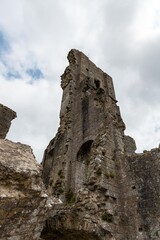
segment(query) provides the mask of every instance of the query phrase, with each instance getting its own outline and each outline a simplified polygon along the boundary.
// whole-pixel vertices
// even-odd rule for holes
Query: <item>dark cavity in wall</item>
[[[89,113],[88,115],[89,109],[89,100],[87,96],[86,95],[82,101],[82,125],[83,133],[84,135],[89,126]]]
[[[93,233],[88,233],[82,230],[83,231],[67,230],[58,230],[52,229],[51,225],[50,228],[46,223],[46,225],[43,230],[41,234],[41,239],[48,240],[101,240]]]
[[[100,81],[96,79],[94,81],[96,88],[100,88]]]
[[[93,142],[93,140],[89,140],[83,144],[80,148],[77,154],[77,160],[81,162],[85,162],[84,163],[88,164],[90,151],[91,151],[91,147]]]

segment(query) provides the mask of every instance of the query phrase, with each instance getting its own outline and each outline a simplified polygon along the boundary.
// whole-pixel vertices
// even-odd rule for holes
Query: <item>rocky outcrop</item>
[[[0,105],[0,139],[4,139],[5,138],[8,131],[10,127],[11,123],[11,122],[15,117],[16,119],[16,113],[14,111],[7,107],[1,104]]]
[[[10,141],[6,140],[0,140],[0,239],[18,240],[39,239],[39,238],[47,213],[51,207],[53,203],[49,199],[47,194],[44,188],[41,178],[41,168],[36,162],[31,149],[29,146],[18,143],[14,143]]]
[[[49,198],[41,178],[42,168],[36,161],[31,149],[29,146],[19,143],[14,143],[8,140],[0,139],[0,240],[39,240],[42,229],[46,219],[50,211],[54,204],[59,202],[55,199]],[[3,126],[1,129],[2,136],[4,137],[7,131],[10,124],[10,120],[16,115],[13,111],[1,105],[3,109],[2,114],[0,116],[0,120]]]

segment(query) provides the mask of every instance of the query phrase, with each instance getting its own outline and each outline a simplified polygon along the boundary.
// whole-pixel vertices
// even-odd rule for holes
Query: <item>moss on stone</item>
[[[96,172],[97,175],[100,176],[101,176],[102,172],[101,168],[98,168]]]
[[[66,202],[70,204],[75,203],[76,199],[74,194],[72,190],[70,189],[66,192],[65,196],[66,200]]]
[[[104,221],[108,221],[106,222],[112,223],[114,220],[113,215],[109,213],[105,212],[104,214],[103,212],[102,219]]]

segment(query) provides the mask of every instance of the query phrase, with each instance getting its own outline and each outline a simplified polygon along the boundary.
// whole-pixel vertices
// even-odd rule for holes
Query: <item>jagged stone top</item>
[[[16,111],[15,113],[12,109],[11,109],[1,104],[0,105],[0,138],[3,139],[5,138],[9,130],[11,123],[11,121],[17,117]]]
[[[31,147],[27,145],[19,143],[14,143],[8,140],[4,140],[0,139],[0,165],[2,165],[6,168],[12,170],[10,171],[14,170],[14,172],[23,172],[27,174],[28,173],[32,175],[33,174],[39,174],[41,170],[41,166],[37,163],[34,157]]]
[[[32,193],[37,194],[42,191],[45,191],[44,188],[41,177],[41,166],[37,163],[33,154],[30,146],[24,144],[12,142],[6,139],[0,139],[0,199],[7,197],[13,197],[17,199],[21,197],[28,196]]]
[[[81,72],[85,71],[84,72],[88,71],[87,72],[92,68],[93,74],[95,69],[96,73],[99,72],[99,74],[104,74],[110,77],[107,73],[104,72],[91,61],[84,53],[76,49],[71,49],[68,54],[67,58],[69,62],[70,66],[77,65],[79,64],[80,60],[81,57],[81,64],[80,62]]]
[[[107,94],[116,102],[117,102],[114,90],[112,79],[107,73],[103,71],[92,62],[84,53],[80,51],[75,49],[71,49],[69,52],[67,57],[69,62],[69,66],[67,66],[64,72],[61,77],[61,86],[64,91],[65,89],[65,93],[69,92],[68,88],[76,88],[83,82],[84,84],[91,81],[93,86],[95,81],[100,84],[102,88],[108,92]]]
[[[30,147],[26,145],[19,143],[14,143],[8,140],[4,139],[0,139],[0,219],[0,239],[10,239],[25,240],[32,239],[39,240],[42,229],[46,219],[49,215],[54,204],[59,204],[60,202],[58,199],[49,197],[42,181],[41,174],[41,166],[37,163]]]

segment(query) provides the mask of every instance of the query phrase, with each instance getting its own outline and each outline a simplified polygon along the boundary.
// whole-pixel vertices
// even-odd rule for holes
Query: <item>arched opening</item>
[[[88,166],[90,161],[91,153],[91,149],[93,141],[94,140],[89,140],[82,144],[82,145],[77,153],[77,156],[76,161],[77,159],[76,166],[75,183],[76,189],[80,189],[80,188],[84,187],[84,182],[85,184],[87,177],[88,179]]]
[[[72,230],[54,230],[48,231],[48,229],[43,229],[41,236],[41,239],[48,240],[99,240],[99,238],[93,233],[89,233],[82,230],[83,231],[78,230],[80,231]]]
[[[92,144],[93,142],[93,140],[89,140],[84,143],[82,145],[79,150],[77,154],[77,160],[84,163],[88,164],[89,158],[90,153]]]

